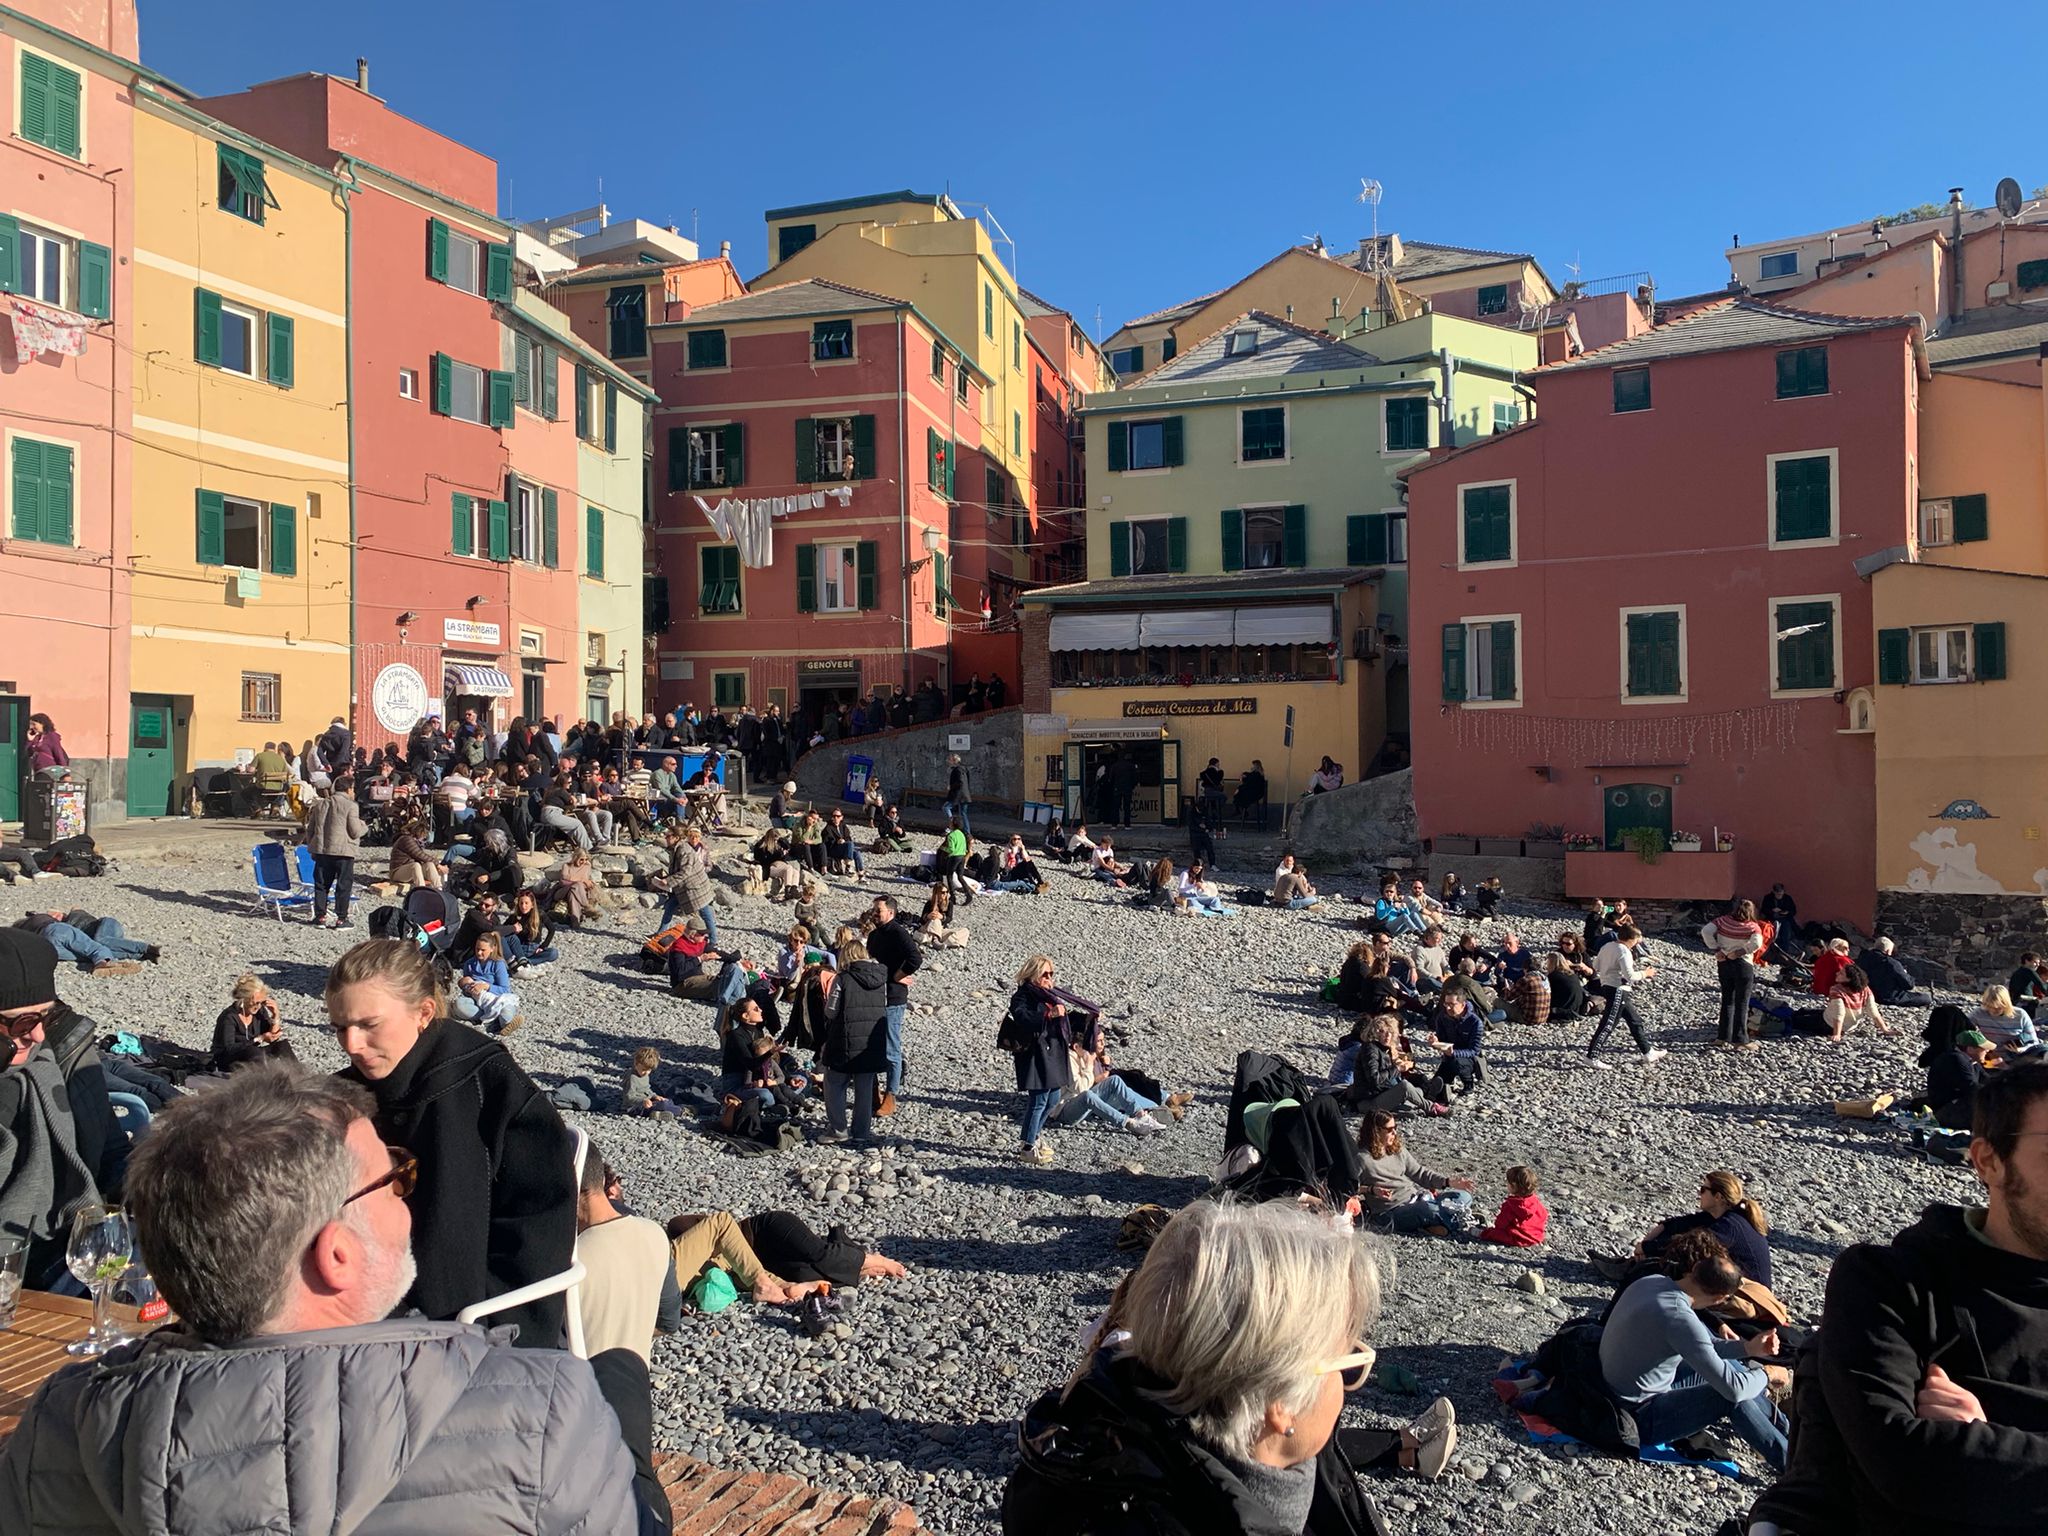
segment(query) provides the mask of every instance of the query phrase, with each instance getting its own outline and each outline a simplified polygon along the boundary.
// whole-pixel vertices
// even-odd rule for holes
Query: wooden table
[[[12,1327],[0,1331],[0,1442],[10,1436],[40,1386],[61,1367],[76,1358],[67,1354],[65,1346],[89,1333],[93,1310],[91,1301],[36,1291],[23,1291]],[[137,1321],[135,1308],[117,1304],[111,1310],[117,1320],[130,1327]]]

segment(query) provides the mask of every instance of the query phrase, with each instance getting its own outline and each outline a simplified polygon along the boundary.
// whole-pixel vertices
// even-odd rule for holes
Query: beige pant
[[[1273,900],[1284,901],[1305,897],[1310,894],[1309,885],[1305,877],[1298,873],[1291,873],[1276,879],[1272,894]]]
[[[708,1264],[715,1262],[729,1271],[742,1293],[750,1293],[765,1271],[730,1213],[719,1211],[703,1215],[686,1231],[670,1240],[678,1285],[686,1289]]]
[[[390,867],[389,877],[392,883],[415,887],[429,887],[437,889],[441,887],[439,866],[426,865],[408,861],[394,864]]]

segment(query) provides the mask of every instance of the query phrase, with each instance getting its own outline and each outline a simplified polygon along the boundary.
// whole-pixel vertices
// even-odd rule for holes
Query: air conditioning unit
[[[1379,659],[1383,654],[1385,647],[1385,636],[1381,628],[1375,625],[1359,626],[1355,633],[1353,651],[1354,659],[1366,661]]]

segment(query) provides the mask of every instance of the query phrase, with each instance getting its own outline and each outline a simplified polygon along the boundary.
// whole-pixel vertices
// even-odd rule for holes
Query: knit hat
[[[1989,1044],[1988,1038],[1980,1031],[1972,1029],[1960,1032],[1955,1038],[1955,1044],[1959,1047],[1969,1046],[1974,1047],[1985,1046]]]
[[[784,782],[782,788],[784,794],[795,794],[799,788],[794,781]]]
[[[42,936],[12,927],[0,930],[0,1011],[37,1006],[56,1001],[55,979],[57,959],[56,949]]]

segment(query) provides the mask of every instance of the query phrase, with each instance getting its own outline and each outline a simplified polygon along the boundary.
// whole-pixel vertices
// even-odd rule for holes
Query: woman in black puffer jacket
[[[886,1023],[889,975],[886,967],[871,958],[863,942],[851,938],[838,952],[837,972],[825,1001],[822,1060],[828,1137],[840,1140],[846,1133],[844,1098],[850,1084],[854,1095],[852,1138],[857,1145],[869,1141],[878,1076],[888,1070]]]

